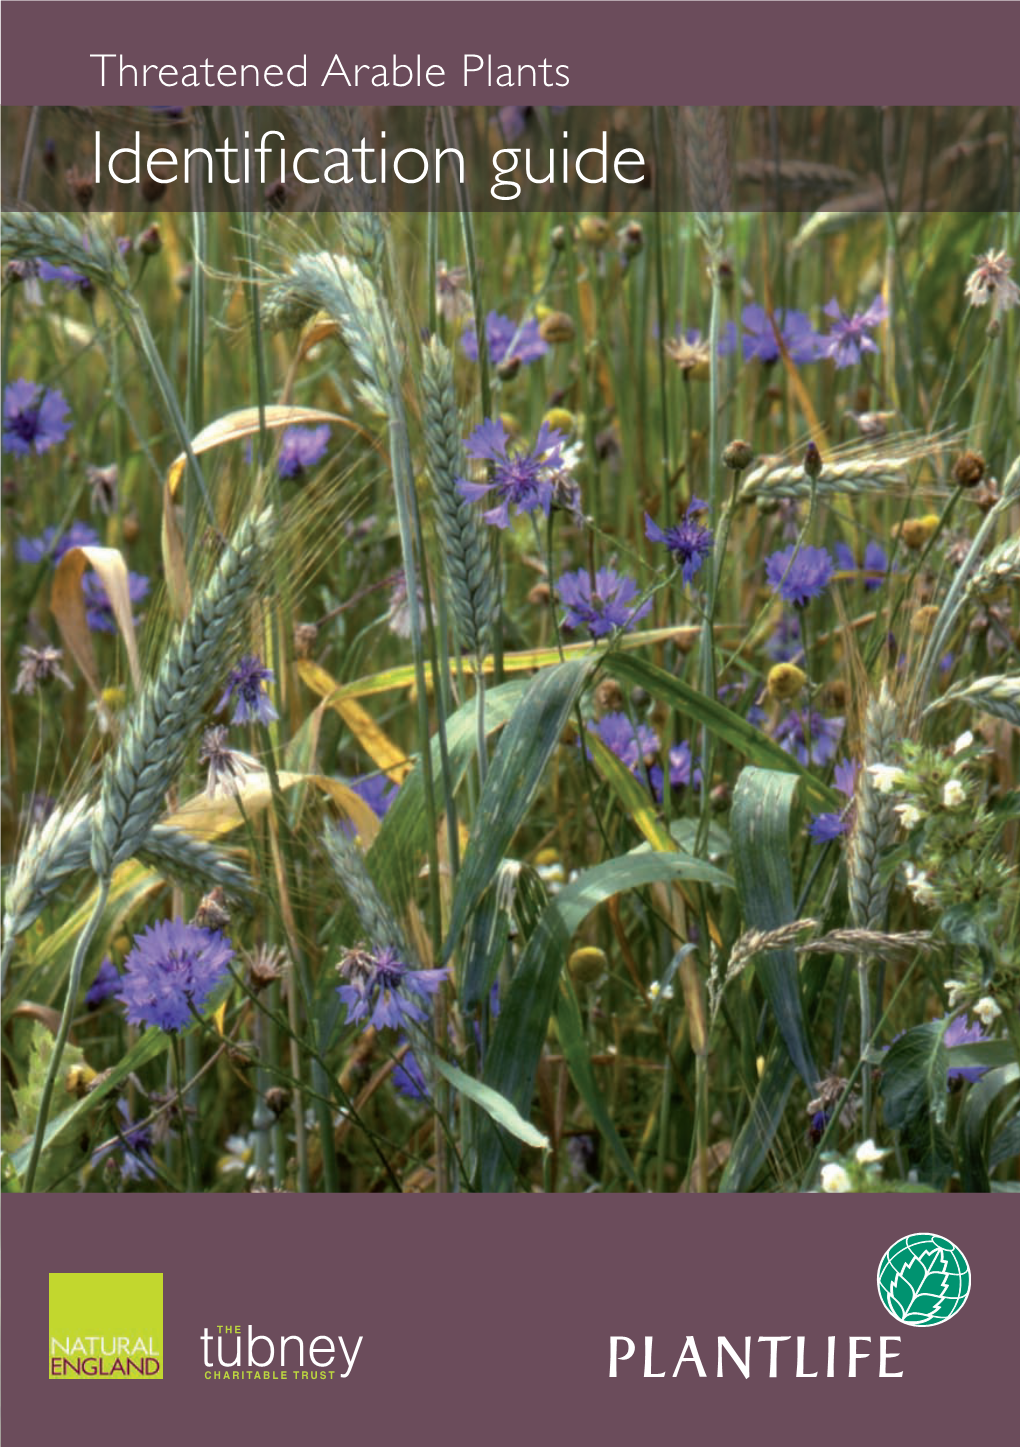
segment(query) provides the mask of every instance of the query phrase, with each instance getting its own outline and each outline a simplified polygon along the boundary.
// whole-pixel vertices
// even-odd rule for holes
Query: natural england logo
[[[929,1233],[908,1235],[896,1241],[884,1254],[878,1268],[878,1292],[887,1311],[903,1325],[926,1327],[946,1322],[958,1313],[966,1301],[970,1291],[971,1275],[967,1259],[955,1244],[946,1238]]]
[[[49,1273],[49,1378],[63,1380],[161,1380],[163,1373],[163,1278],[161,1273]]]

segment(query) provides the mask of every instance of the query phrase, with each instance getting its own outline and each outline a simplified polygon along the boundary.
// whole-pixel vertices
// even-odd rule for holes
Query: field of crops
[[[781,207],[725,210],[711,115],[687,117],[691,210],[528,211],[170,213],[9,212],[3,223],[3,1187],[21,1191],[979,1191],[1020,1189],[1020,893],[1017,880],[1020,643],[1020,223],[1016,211],[818,209],[825,167],[790,156]]]

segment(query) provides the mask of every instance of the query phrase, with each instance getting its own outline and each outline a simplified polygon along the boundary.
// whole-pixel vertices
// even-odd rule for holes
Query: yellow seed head
[[[935,514],[928,514],[921,517],[905,519],[898,530],[898,534],[905,546],[913,550],[919,550],[929,541],[939,524],[939,517]]]
[[[539,331],[542,339],[552,345],[568,343],[573,340],[575,333],[575,326],[573,320],[566,312],[549,312],[540,322]]]
[[[781,662],[773,666],[768,675],[766,688],[770,697],[780,701],[790,700],[798,696],[807,680],[806,674],[794,664],[787,662]]]
[[[568,437],[573,434],[575,427],[573,414],[565,408],[555,407],[548,410],[542,419],[552,430],[557,431]]]
[[[910,627],[912,632],[924,635],[931,631],[939,611],[938,607],[934,605],[927,605],[918,609],[911,619]]]
[[[586,984],[594,983],[602,979],[608,971],[608,961],[604,952],[596,947],[582,947],[571,954],[568,961],[568,969],[575,982]]]
[[[600,249],[608,243],[612,235],[612,229],[610,224],[604,217],[586,216],[580,223],[580,236],[587,244]]]

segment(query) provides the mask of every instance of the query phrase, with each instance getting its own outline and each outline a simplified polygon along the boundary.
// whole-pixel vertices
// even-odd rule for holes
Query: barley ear
[[[363,855],[357,844],[337,828],[327,828],[324,838],[327,854],[339,880],[355,908],[362,926],[374,948],[396,947],[405,961],[417,965],[417,961],[410,951],[404,934],[392,911],[382,898],[369,872]]]

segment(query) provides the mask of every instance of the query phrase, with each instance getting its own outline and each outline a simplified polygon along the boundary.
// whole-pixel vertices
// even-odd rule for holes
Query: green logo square
[[[163,1375],[163,1273],[49,1273],[49,1379],[92,1381],[161,1380]]]

